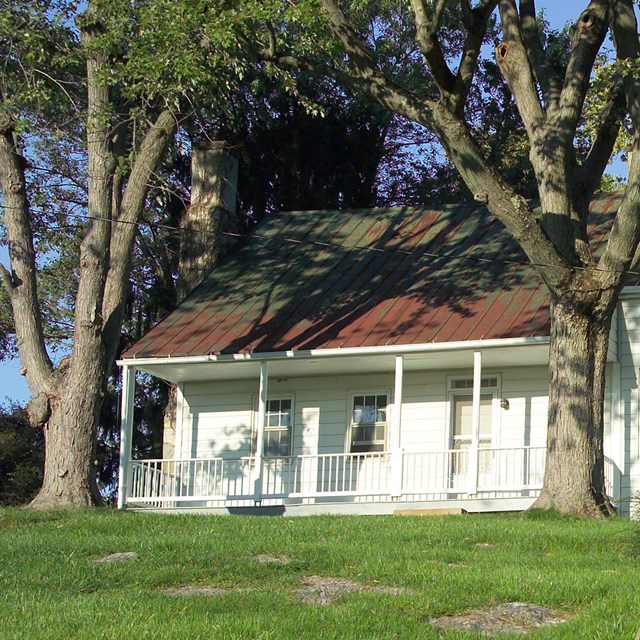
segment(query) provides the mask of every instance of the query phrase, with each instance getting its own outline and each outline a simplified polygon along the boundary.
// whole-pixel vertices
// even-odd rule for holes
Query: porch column
[[[469,452],[469,463],[468,494],[477,494],[479,459],[480,412],[481,392],[482,360],[481,352],[477,351],[474,354],[473,390],[472,403],[472,425],[471,434],[472,438],[471,445]]]
[[[620,474],[625,472],[626,441],[624,434],[625,433],[623,401],[622,396],[622,386],[621,365],[619,361],[616,361],[611,364],[611,399],[610,422],[609,445],[608,450],[609,456],[615,465],[612,481],[611,494],[609,497],[613,502],[619,503],[621,497]]]
[[[260,362],[260,381],[258,401],[258,412],[256,430],[256,448],[254,462],[254,501],[260,501],[262,490],[262,462],[264,443],[264,434],[266,418],[267,395],[268,383],[268,367],[267,362]]]
[[[395,372],[394,405],[390,423],[389,444],[391,455],[390,463],[391,467],[390,482],[390,497],[400,497],[402,494],[402,480],[403,452],[400,445],[401,441],[401,418],[403,395],[403,356],[399,355],[395,357]]]
[[[133,417],[135,382],[135,368],[123,364],[121,377],[122,381],[120,423],[120,452],[119,467],[118,508],[123,509],[126,505],[126,501],[129,488],[130,464],[132,439]]]

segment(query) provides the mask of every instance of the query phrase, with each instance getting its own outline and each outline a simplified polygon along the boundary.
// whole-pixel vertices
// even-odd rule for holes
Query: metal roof
[[[269,216],[181,305],[122,355],[124,359],[253,353],[528,337],[549,336],[549,301],[540,277],[502,225],[478,206],[447,206],[436,208],[408,208],[287,212]],[[601,243],[618,202],[616,197],[595,198],[592,209],[597,231],[594,242]]]

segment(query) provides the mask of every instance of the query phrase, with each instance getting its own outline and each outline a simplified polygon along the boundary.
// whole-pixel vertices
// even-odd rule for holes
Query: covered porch
[[[487,391],[483,387],[483,371],[495,372],[517,363],[532,366],[546,364],[548,340],[537,338],[510,340],[483,341],[477,345],[451,343],[350,350],[323,350],[319,352],[224,356],[121,362],[123,376],[119,508],[172,510],[199,509],[227,512],[238,510],[313,513],[325,512],[384,513],[413,508],[459,507],[469,511],[525,510],[533,501],[542,487],[546,447],[536,444],[485,441],[482,431],[482,403]],[[226,453],[222,455],[184,455],[184,450],[164,459],[132,460],[131,451],[132,411],[136,369],[179,383],[202,380],[224,382],[255,380],[254,443],[248,455]],[[281,382],[295,376],[329,376],[348,371],[354,374],[377,372],[393,373],[393,388],[389,403],[384,448],[377,451],[305,451],[292,449],[289,455],[276,455],[265,448],[270,380]],[[406,422],[403,418],[406,374],[445,368],[452,371],[472,371],[472,387],[466,391],[470,400],[470,434],[463,447],[452,441],[444,447],[407,445],[402,436]],[[606,469],[609,492],[614,498],[620,483],[616,463],[607,458]],[[493,403],[508,403],[508,399],[494,397]],[[443,434],[451,426],[442,424]]]

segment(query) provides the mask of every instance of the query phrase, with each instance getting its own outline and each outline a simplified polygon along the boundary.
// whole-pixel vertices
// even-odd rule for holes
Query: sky
[[[6,362],[0,362],[0,404],[6,404],[12,401],[22,403],[27,402],[30,396],[29,390],[24,377],[19,375],[20,365],[18,359]],[[538,10],[543,9],[552,28],[561,28],[568,22],[576,19],[580,13],[588,4],[588,0],[538,0],[536,6]],[[8,267],[8,255],[5,247],[0,247],[0,261]]]

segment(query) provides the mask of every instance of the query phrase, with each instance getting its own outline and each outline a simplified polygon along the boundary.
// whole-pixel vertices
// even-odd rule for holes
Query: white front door
[[[451,380],[449,396],[451,423],[450,428],[451,467],[451,478],[452,488],[463,488],[467,486],[467,474],[471,467],[469,457],[473,443],[473,427],[472,423],[473,407],[472,380]],[[485,484],[489,481],[492,470],[492,461],[490,449],[494,446],[495,409],[497,402],[497,383],[496,378],[483,378],[480,398],[479,435],[477,446],[479,451],[478,470],[478,480],[480,484]]]

